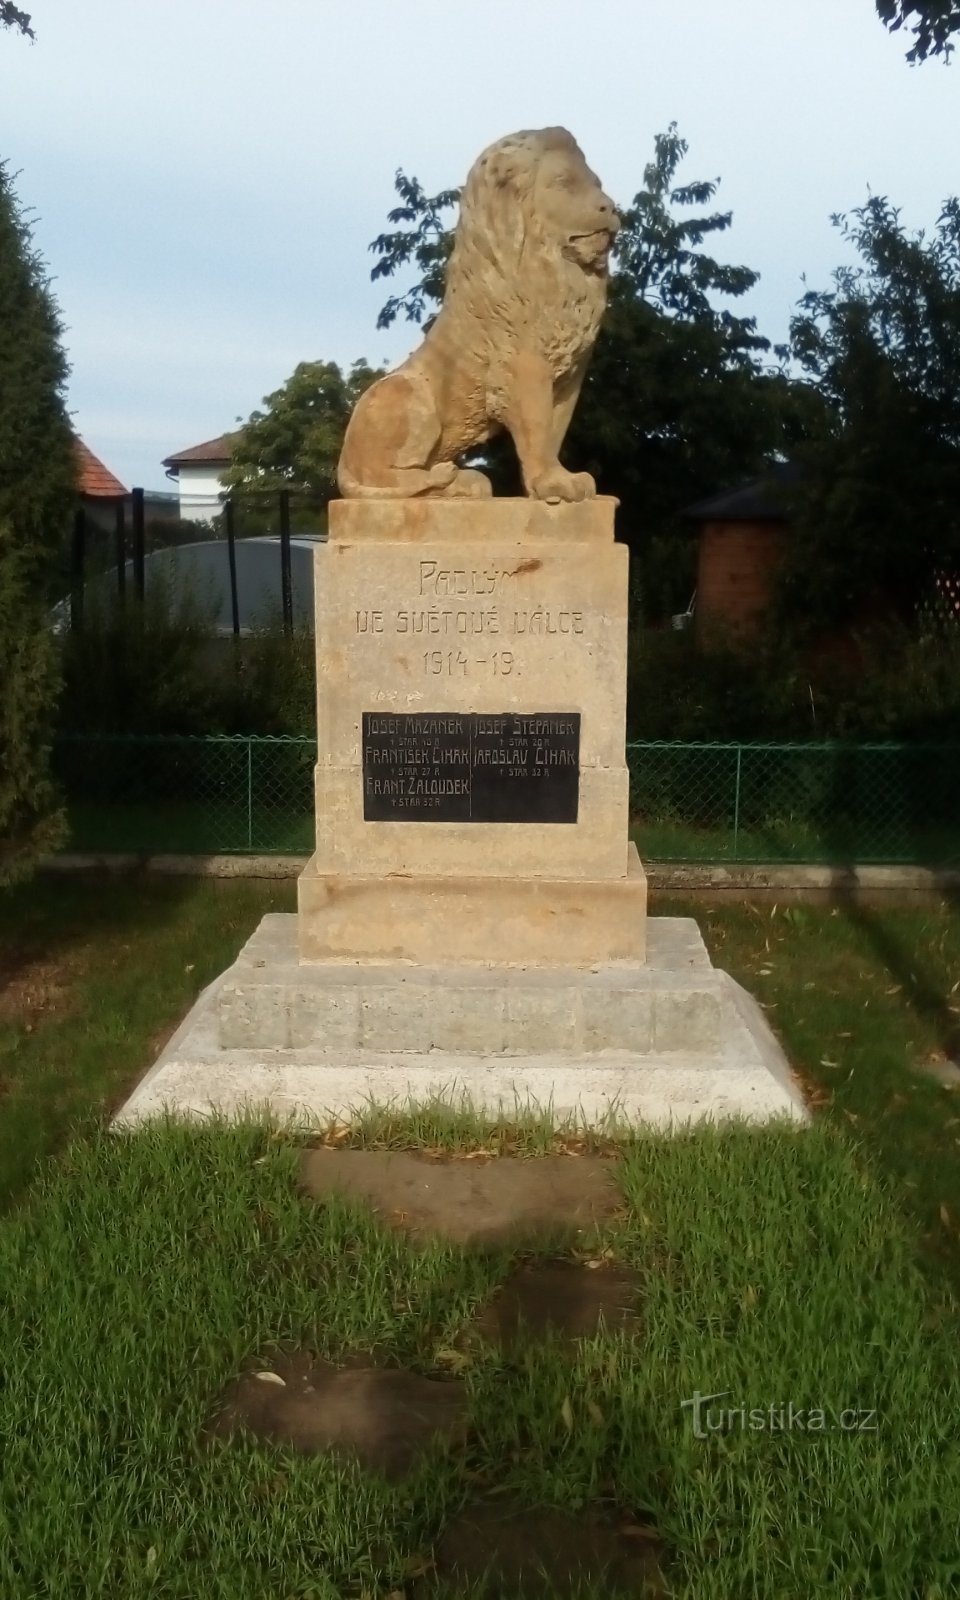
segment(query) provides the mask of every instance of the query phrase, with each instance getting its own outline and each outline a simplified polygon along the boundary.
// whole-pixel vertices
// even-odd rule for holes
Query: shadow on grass
[[[17,1201],[43,1161],[108,1118],[148,1068],[199,993],[231,961],[264,912],[290,909],[293,885],[253,881],[50,872],[0,898],[0,1206]]]
[[[53,962],[69,960],[107,934],[112,938],[141,931],[147,922],[153,930],[175,921],[186,902],[196,895],[198,880],[172,877],[161,880],[140,872],[116,874],[105,881],[101,873],[49,871],[0,893],[0,983],[11,978],[36,961]]]

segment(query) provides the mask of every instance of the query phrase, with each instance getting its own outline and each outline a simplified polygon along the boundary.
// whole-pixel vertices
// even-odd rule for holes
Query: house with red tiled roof
[[[224,491],[223,475],[231,459],[231,447],[235,434],[227,433],[170,455],[162,461],[167,476],[178,484],[180,518],[196,521],[212,521],[221,510],[221,497]]]
[[[88,447],[78,436],[74,438],[74,449],[78,470],[78,491],[83,498],[92,500],[109,499],[113,500],[126,495],[128,491],[121,482]]]

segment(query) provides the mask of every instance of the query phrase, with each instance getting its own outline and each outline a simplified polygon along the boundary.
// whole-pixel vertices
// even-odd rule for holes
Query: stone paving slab
[[[614,1160],[587,1156],[499,1157],[490,1159],[438,1161],[413,1152],[318,1148],[305,1151],[300,1172],[305,1190],[319,1200],[335,1195],[365,1200],[385,1220],[419,1239],[442,1238],[458,1244],[490,1249],[535,1238],[544,1242],[584,1231],[624,1207]]]
[[[474,1320],[472,1330],[508,1351],[524,1342],[550,1337],[569,1342],[593,1338],[602,1330],[634,1333],[642,1326],[638,1308],[641,1280],[638,1273],[612,1263],[561,1260],[526,1262],[516,1268]]]
[[[410,1471],[418,1455],[439,1437],[449,1445],[464,1440],[466,1428],[464,1389],[460,1380],[428,1378],[408,1371],[357,1363],[339,1368],[300,1351],[292,1355],[274,1356],[233,1382],[217,1403],[206,1433],[208,1439],[228,1438],[245,1428],[258,1437],[289,1446],[301,1453],[329,1451],[354,1457],[365,1468],[396,1480]]]

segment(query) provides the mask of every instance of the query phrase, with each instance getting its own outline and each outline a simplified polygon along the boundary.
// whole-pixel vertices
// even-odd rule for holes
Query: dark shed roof
[[[784,504],[783,490],[799,481],[800,469],[796,463],[777,463],[772,466],[765,475],[739,487],[702,500],[684,509],[681,514],[687,519],[703,522],[789,521],[789,514]]]

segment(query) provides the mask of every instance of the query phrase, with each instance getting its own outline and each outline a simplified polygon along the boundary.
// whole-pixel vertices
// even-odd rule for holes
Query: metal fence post
[[[281,589],[283,628],[286,633],[292,632],[293,622],[291,563],[290,530],[290,491],[283,489],[279,493],[280,522]]]
[[[125,499],[117,499],[115,510],[115,559],[118,596],[122,602],[125,597],[126,579],[126,541],[125,518]]]
[[[231,600],[232,625],[234,637],[238,637],[240,632],[235,539],[234,516],[234,507],[232,499],[227,498],[224,505],[224,510],[227,542]]]
[[[71,555],[70,622],[72,630],[78,631],[82,628],[83,616],[86,533],[86,516],[84,507],[80,506],[75,510]]]
[[[253,778],[252,739],[247,738],[247,850],[252,850],[253,844]]]
[[[737,744],[735,791],[734,824],[733,839],[733,860],[738,859],[738,841],[740,808],[741,786],[742,745]]]
[[[144,601],[145,587],[145,540],[144,489],[133,487],[132,493],[133,573],[137,597],[140,602]]]

